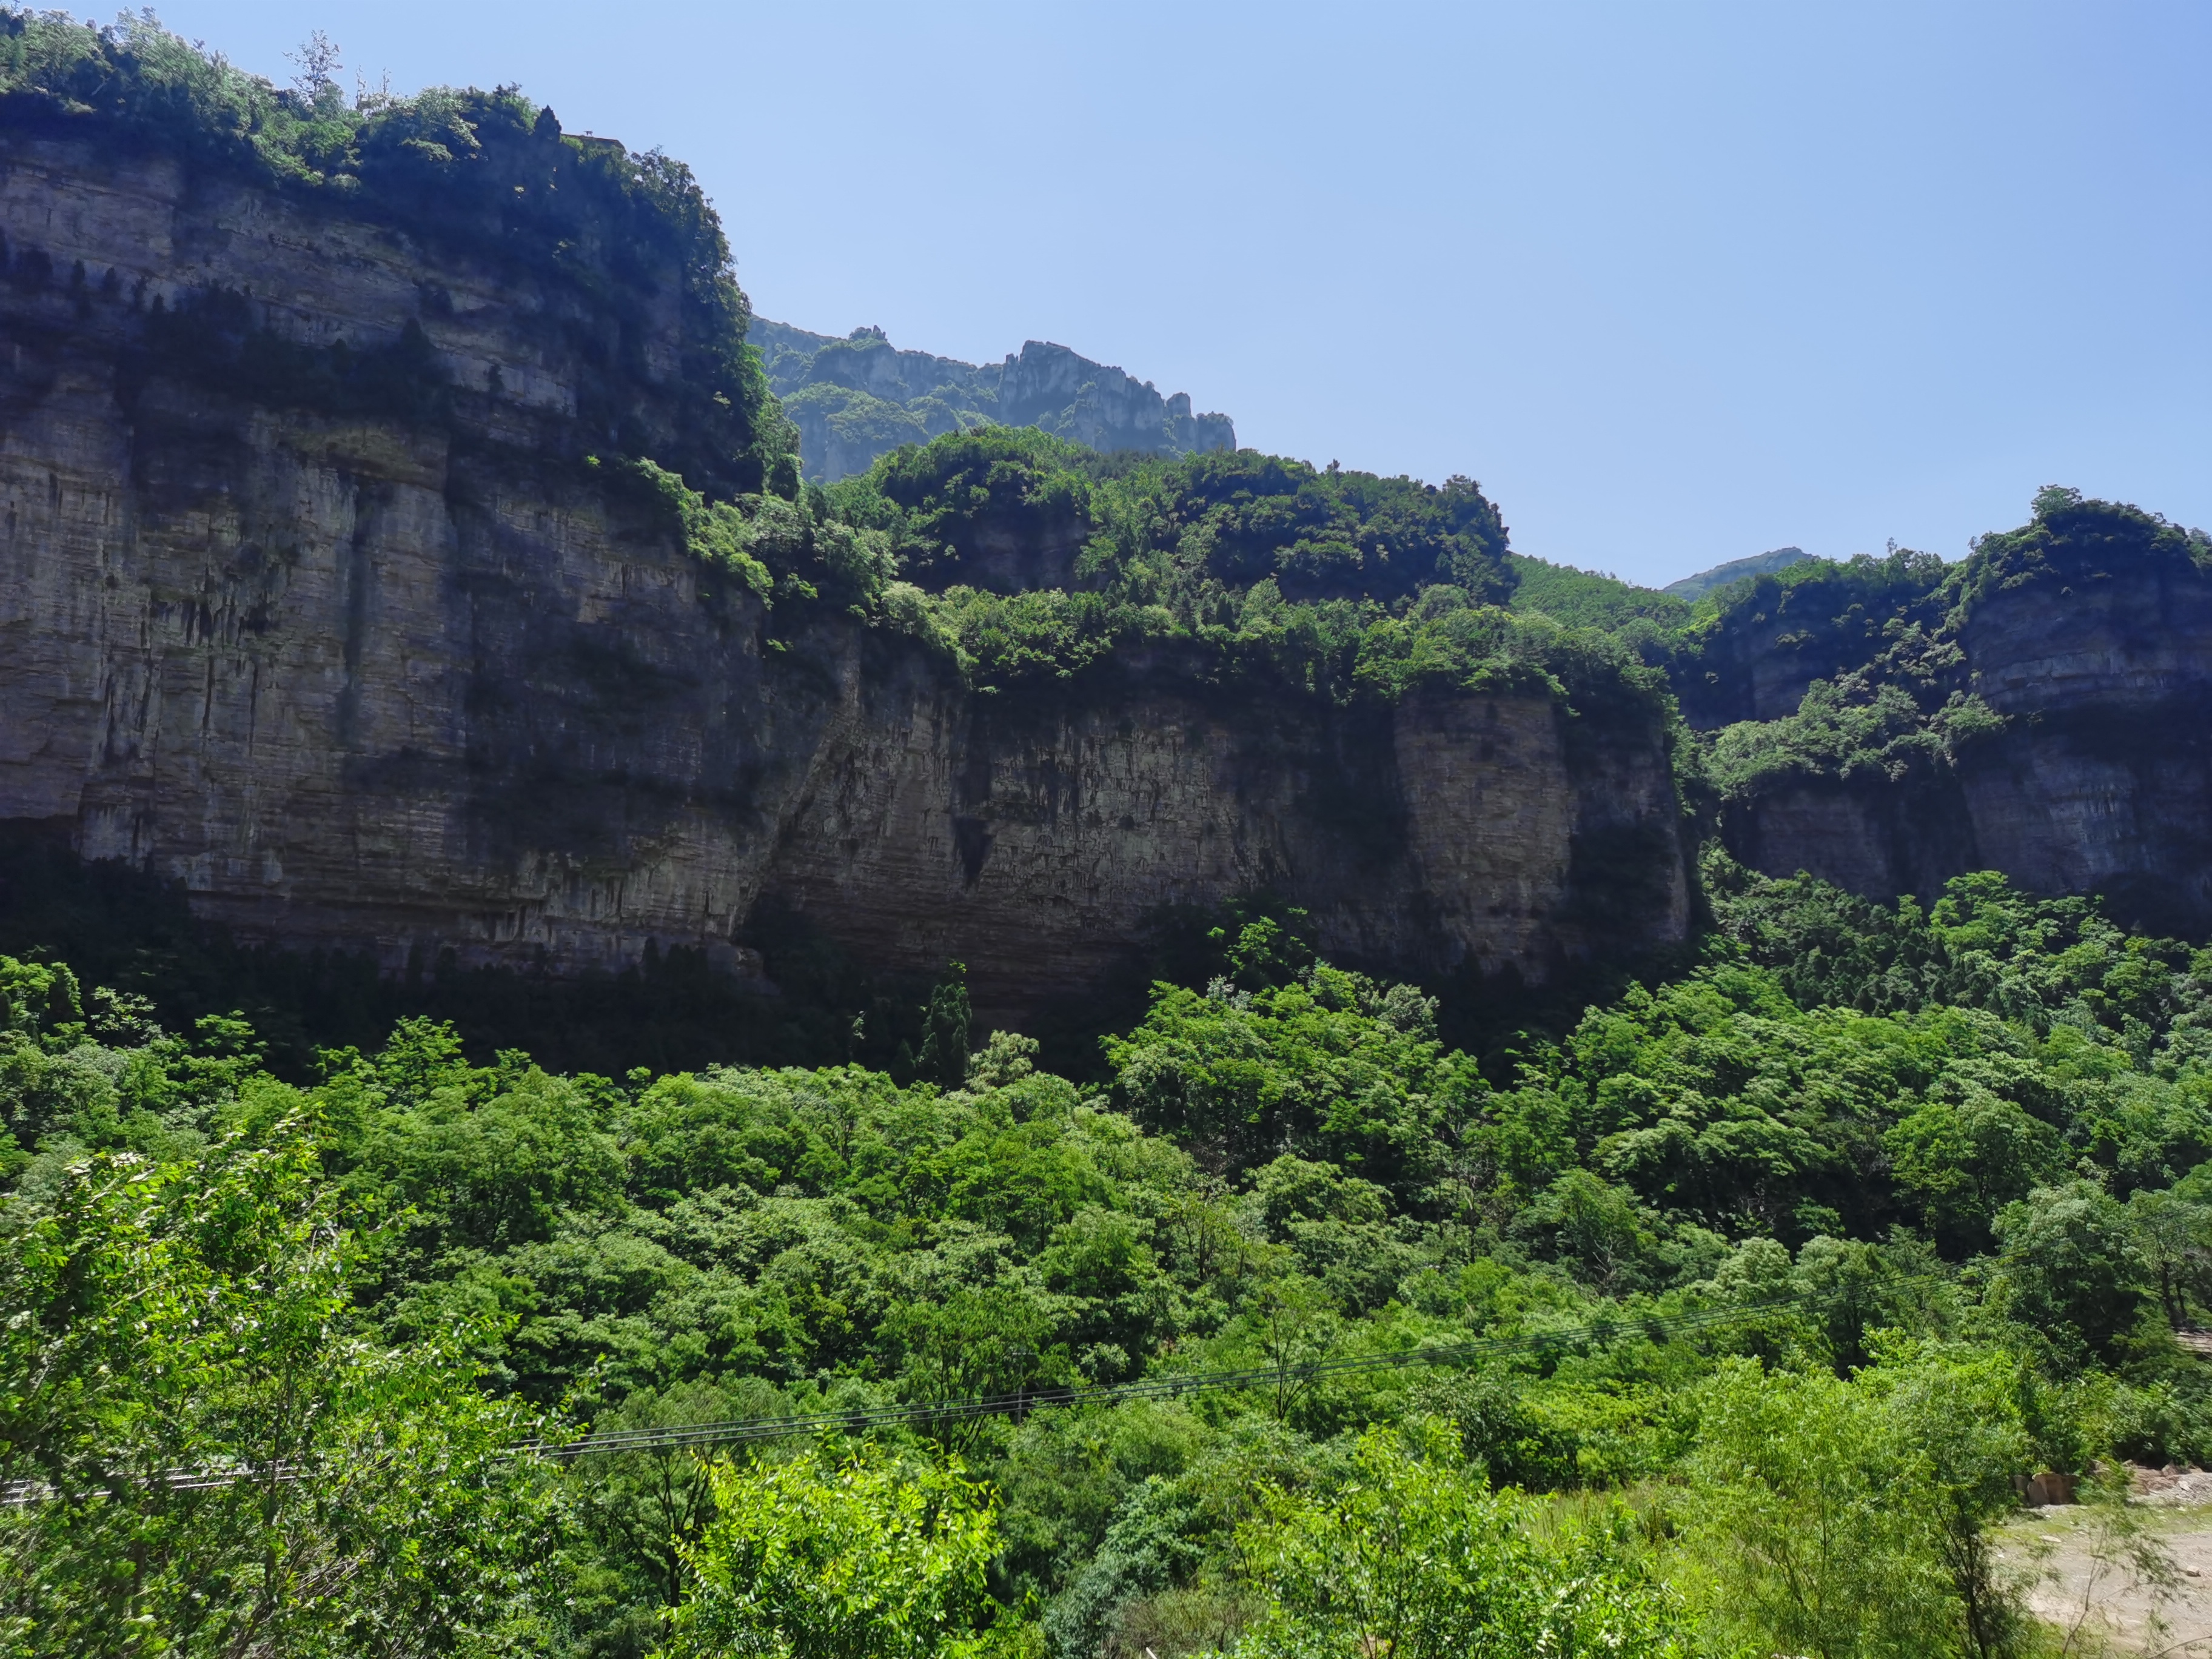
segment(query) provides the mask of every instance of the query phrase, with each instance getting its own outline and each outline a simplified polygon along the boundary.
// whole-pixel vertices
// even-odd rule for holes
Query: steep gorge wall
[[[1390,710],[1320,710],[1196,693],[1166,665],[1134,665],[1113,695],[1052,697],[1028,706],[950,694],[920,676],[862,676],[844,733],[830,744],[790,815],[771,881],[777,896],[872,960],[918,967],[964,958],[987,1006],[1063,994],[1109,978],[1165,907],[1206,905],[1266,890],[1310,910],[1321,948],[1336,958],[1429,976],[1465,965],[1541,981],[1568,959],[1670,942],[1687,931],[1688,905],[1674,791],[1657,726],[1584,736],[1550,697],[1522,695],[1407,702]]]
[[[744,972],[748,924],[764,903],[785,907],[876,966],[925,974],[964,958],[985,1012],[1010,1018],[1114,972],[1159,911],[1267,887],[1312,910],[1323,948],[1378,968],[1425,975],[1468,965],[1542,980],[1568,957],[1681,938],[1689,917],[1678,815],[1658,720],[1577,720],[1546,696],[1464,697],[1347,711],[1205,689],[1176,661],[1135,662],[1053,699],[974,696],[918,644],[832,616],[776,640],[760,600],[673,544],[658,519],[581,462],[577,425],[603,320],[526,273],[177,160],[13,135],[0,143],[0,209],[9,276],[0,299],[0,817],[46,822],[89,858],[125,860],[183,884],[198,910],[255,939],[371,951],[394,967],[415,953],[576,969],[684,945]],[[441,419],[303,407],[195,378],[149,348],[150,322],[217,289],[240,297],[270,337],[359,353],[423,343],[448,386]],[[680,367],[673,276],[626,325],[638,336],[632,425],[649,430]]]
[[[1753,866],[1778,875],[1804,870],[1874,898],[1909,891],[1931,899],[1948,877],[1988,867],[2039,891],[2104,894],[2119,917],[2157,933],[2212,933],[2212,576],[2185,556],[2108,557],[2006,582],[1975,599],[1956,629],[1960,683],[2005,720],[2004,728],[1966,742],[1946,765],[1901,777],[1809,782],[1761,793],[1729,808],[1723,823],[1730,848]],[[1770,694],[1765,718],[1787,713],[1802,690]]]

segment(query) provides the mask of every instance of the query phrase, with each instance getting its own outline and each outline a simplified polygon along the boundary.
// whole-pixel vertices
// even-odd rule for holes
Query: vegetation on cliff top
[[[815,522],[842,525],[870,549],[831,584],[842,604],[939,646],[984,688],[1066,678],[1139,649],[1219,684],[1290,688],[1334,700],[1402,696],[1417,687],[1548,690],[1571,707],[1637,708],[1658,717],[1670,690],[1692,726],[1723,731],[1692,763],[1728,801],[1793,780],[1930,775],[2004,724],[1966,684],[1958,635],[1989,593],[2029,581],[2084,581],[2118,564],[2212,568],[2212,540],[2137,508],[2046,489],[2021,530],[1986,536],[1959,566],[1904,548],[1842,563],[1812,559],[1686,600],[1510,553],[1498,513],[1466,478],[1437,486],[1310,466],[1246,451],[1171,459],[1092,454],[1036,432],[985,428],[894,452],[865,476],[806,496]],[[1793,689],[1780,714],[1758,720],[1754,676]]]
[[[1724,808],[1781,788],[1815,782],[1910,784],[1939,781],[1973,744],[2004,730],[2007,723],[1972,687],[1962,636],[1977,609],[1998,592],[2042,583],[2060,603],[2079,585],[2147,573],[2167,580],[2212,570],[2212,538],[2132,506],[2090,499],[2057,486],[2038,493],[2027,526],[1978,538],[1969,557],[1955,565],[1905,548],[1843,562],[1812,559],[1738,581],[1689,605],[1602,576],[1522,562],[1514,605],[1604,631],[1666,677],[1690,723],[1711,732],[1698,760]]]
[[[892,452],[866,475],[806,492],[795,506],[765,498],[739,503],[758,528],[757,550],[784,596],[828,605],[926,642],[984,690],[1060,684],[1118,663],[1140,662],[1207,687],[1310,696],[1333,702],[1402,697],[1423,688],[1534,691],[1578,705],[1628,707],[1663,721],[1664,681],[1604,633],[1504,608],[1515,580],[1500,516],[1471,479],[1453,478],[1441,487],[1236,451],[1173,458],[1098,454],[1035,430],[985,427]],[[779,630],[806,615],[779,612]]]
[[[899,450],[830,492],[799,489],[791,432],[744,337],[750,319],[720,221],[681,162],[562,134],[556,118],[510,88],[346,96],[335,81],[334,48],[311,46],[293,88],[275,88],[140,16],[99,28],[54,15],[0,8],[0,125],[173,154],[345,213],[381,219],[523,279],[565,284],[621,337],[605,362],[587,363],[580,414],[610,488],[633,491],[693,550],[776,605],[778,633],[793,632],[817,605],[924,640],[984,689],[1070,678],[1112,659],[1163,661],[1200,681],[1346,699],[1446,685],[1578,691],[1657,706],[1657,682],[1602,638],[1498,610],[1515,586],[1503,520],[1470,479],[1437,486],[1240,452],[1171,459],[1101,456],[1034,430],[983,428]],[[308,347],[268,331],[239,295],[212,292],[155,307],[144,325],[149,364],[254,400],[421,421],[442,419],[455,398],[419,324],[383,345]],[[672,279],[680,293],[684,357],[659,429],[639,424],[634,386],[646,379],[637,325],[656,287]]]
[[[1034,431],[983,427],[898,450],[829,493],[799,489],[793,435],[744,337],[750,319],[720,220],[680,161],[562,134],[557,119],[511,88],[344,95],[319,36],[287,89],[246,73],[140,15],[98,27],[57,14],[0,8],[0,125],[27,134],[71,134],[169,151],[570,287],[621,325],[622,340],[585,396],[586,424],[614,437],[610,454],[677,475],[669,520],[699,552],[798,617],[815,602],[929,641],[985,689],[1072,678],[1114,658],[1170,661],[1204,681],[1296,690],[1338,701],[1431,685],[1520,686],[1657,708],[1661,670],[1694,726],[1741,724],[1749,714],[1751,658],[1790,653],[1820,685],[1786,727],[1738,732],[1715,753],[1715,781],[1739,794],[1784,777],[1906,772],[1995,726],[1952,675],[1948,633],[1987,592],[2122,558],[2208,560],[2206,538],[2136,510],[2046,490],[2028,526],[1985,538],[1959,568],[1904,550],[1841,565],[1816,559],[1715,591],[1695,604],[1510,554],[1499,514],[1468,479],[1433,486],[1241,452],[1170,459],[1094,454]],[[256,330],[234,295],[210,294],[149,327],[156,359],[255,397],[434,419],[448,395],[419,330],[383,347],[307,349]],[[639,430],[617,384],[642,363],[629,319],[663,279],[678,288],[685,353],[665,431]]]
[[[1778,651],[1807,687],[1797,705],[1767,720],[1739,720],[1717,732],[1711,774],[1724,800],[1747,799],[1774,787],[1820,780],[1933,780],[1975,743],[2003,730],[2007,723],[1972,690],[1961,639],[1978,608],[2000,591],[2042,583],[2061,604],[2075,586],[2120,576],[2160,573],[2166,579],[2212,569],[2212,539],[2131,506],[2084,499],[2078,491],[2053,487],[2039,493],[2027,526],[1979,538],[1970,557],[1954,566],[1905,550],[1843,565],[1811,561],[1735,592],[1683,640],[1672,670],[1687,707],[1698,707],[1687,684],[1702,671],[1723,688],[1749,677],[1754,653],[1765,652],[1762,672],[1772,676]]]
[[[8,1652],[397,1651],[987,1653],[1090,1659],[1348,1650],[2024,1654],[2033,1631],[1990,1550],[2022,1474],[2113,1457],[2212,1458],[2212,1376],[2166,1334],[2212,1300],[2212,957],[1974,877],[1928,912],[1751,874],[1711,866],[1719,928],[1697,966],[1593,1006],[1558,1037],[1469,1057],[1438,1041],[1432,1000],[1317,962],[1270,917],[1227,931],[1210,981],[1160,988],[1090,1086],[1039,1071],[1026,1038],[973,1033],[955,980],[927,1007],[928,1077],[904,1085],[860,1066],[554,1076],[513,1049],[473,1064],[448,1026],[409,1018],[374,1051],[327,1050],[307,1085],[272,1078],[241,1019],[166,1032],[140,998],[88,987],[57,962],[0,961],[0,1476],[37,1484],[0,1518],[0,1640]],[[780,1442],[715,1462],[671,1449],[551,1463],[498,1454],[523,1436],[945,1402],[1050,1382],[1155,1380],[1240,1368],[1255,1386],[981,1420],[924,1411],[904,1426]],[[1487,1342],[1487,1360],[1306,1376],[1299,1364]],[[179,1488],[169,1471],[234,1466],[306,1476]]]
[[[349,100],[334,79],[334,52],[319,45],[303,53],[299,82],[281,89],[189,43],[143,15],[99,27],[57,14],[0,7],[0,129],[40,137],[79,137],[234,172],[301,200],[394,223],[417,237],[489,263],[509,276],[562,284],[611,326],[612,348],[596,366],[605,383],[582,386],[585,423],[603,434],[633,424],[621,381],[644,373],[638,321],[664,283],[677,289],[682,343],[681,374],[660,392],[675,401],[665,432],[628,442],[712,495],[726,495],[795,483],[794,439],[745,340],[750,307],[735,280],[722,225],[686,166],[657,152],[632,156],[614,143],[563,136],[555,115],[513,89],[432,88],[407,99],[366,90]]]

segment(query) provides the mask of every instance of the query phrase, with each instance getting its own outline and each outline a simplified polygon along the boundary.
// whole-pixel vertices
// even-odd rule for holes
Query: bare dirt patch
[[[2040,1508],[2004,1530],[2002,1552],[2009,1568],[2033,1580],[2027,1600],[2032,1611],[2050,1627],[2067,1659],[2107,1654],[2212,1659],[2212,1475],[2156,1478],[2158,1472],[2139,1471],[2130,1502],[2123,1508],[2100,1504]]]

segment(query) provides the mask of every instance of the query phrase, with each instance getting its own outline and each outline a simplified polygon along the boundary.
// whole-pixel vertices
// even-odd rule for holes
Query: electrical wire
[[[858,1437],[881,1428],[915,1425],[933,1427],[999,1415],[1024,1417],[1036,1410],[1103,1406],[1231,1389],[1301,1386],[1322,1380],[1434,1365],[1462,1365],[1516,1354],[1568,1349],[1641,1336],[1655,1341],[1782,1310],[1822,1303],[1942,1275],[1910,1274],[1883,1280],[1878,1285],[1797,1292],[1683,1314],[1626,1316],[1581,1326],[1361,1356],[1160,1376],[1115,1385],[1029,1388],[988,1396],[608,1431],[566,1441],[538,1438],[516,1443],[507,1455],[564,1462],[586,1456],[738,1445],[828,1431]],[[169,1472],[155,1480],[171,1492],[195,1492],[250,1482],[289,1483],[318,1478],[313,1467],[295,1462],[276,1465],[225,1465]],[[21,1506],[51,1495],[44,1482],[18,1480],[0,1486],[0,1504]]]

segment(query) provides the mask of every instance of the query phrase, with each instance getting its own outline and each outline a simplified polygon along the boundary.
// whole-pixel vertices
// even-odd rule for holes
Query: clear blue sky
[[[702,3],[483,0],[176,0],[163,19],[253,70],[287,79],[283,52],[319,26],[374,82],[519,83],[565,123],[688,160],[720,208],[757,312],[828,333],[880,323],[896,343],[981,361],[1048,337],[1231,414],[1248,445],[1387,472],[1474,475],[1500,501],[1521,550],[1655,582],[1785,543],[1838,557],[1896,541],[1957,558],[1974,532],[2018,524],[2036,487],[2060,482],[2212,526],[2212,3],[1995,3],[1366,5]]]

